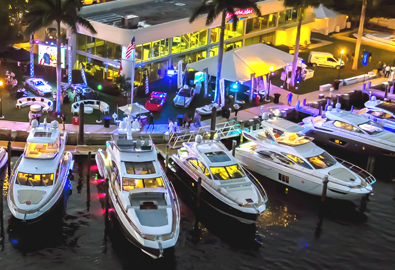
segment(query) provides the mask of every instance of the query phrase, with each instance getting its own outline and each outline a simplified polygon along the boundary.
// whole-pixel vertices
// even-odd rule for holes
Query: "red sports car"
[[[167,93],[159,92],[152,92],[149,99],[147,100],[144,107],[150,111],[162,111],[167,95]]]

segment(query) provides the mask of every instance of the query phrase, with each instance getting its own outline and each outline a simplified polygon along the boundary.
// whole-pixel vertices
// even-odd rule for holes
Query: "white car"
[[[52,94],[52,87],[45,81],[41,78],[30,78],[25,81],[25,85],[27,89],[41,96],[50,95]]]
[[[175,106],[178,107],[188,108],[190,105],[195,95],[195,89],[191,88],[181,88],[177,93],[174,99],[173,100]]]
[[[333,68],[340,69],[340,66],[344,66],[345,65],[344,61],[345,60],[341,61],[333,56],[333,54],[325,52],[323,52],[311,51],[309,56],[308,61],[314,67],[318,66],[325,67],[329,67]]]

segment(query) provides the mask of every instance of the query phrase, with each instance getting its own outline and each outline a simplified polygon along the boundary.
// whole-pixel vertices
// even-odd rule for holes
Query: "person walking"
[[[233,105],[233,106],[235,110],[235,118],[237,121],[237,114],[240,109],[240,105],[236,103],[236,104]]]
[[[385,78],[389,78],[391,73],[391,67],[390,66],[386,66],[385,71]]]
[[[153,130],[154,132],[154,119],[152,111],[149,115],[149,124],[147,130],[148,132],[149,130],[151,125],[152,125],[152,129],[151,134]]]
[[[61,115],[61,119],[63,127],[63,131],[67,130],[65,128],[66,116],[63,112]]]
[[[193,119],[191,115],[189,113],[188,118],[188,128],[190,128],[193,121]]]
[[[183,127],[187,127],[186,126],[188,122],[188,115],[189,114],[185,113],[183,119]]]
[[[287,96],[287,102],[288,106],[291,106],[292,100],[293,95],[292,92],[289,92]]]
[[[201,127],[201,117],[199,113],[195,112],[194,119],[195,122],[194,125],[196,128]]]
[[[377,77],[380,78],[381,70],[382,72],[383,65],[381,61],[379,61],[376,66],[377,72]]]
[[[169,134],[173,133],[173,121],[172,123],[171,118],[169,118],[168,121],[168,130]]]

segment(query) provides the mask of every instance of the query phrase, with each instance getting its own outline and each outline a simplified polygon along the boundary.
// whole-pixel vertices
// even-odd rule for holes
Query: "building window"
[[[296,22],[297,20],[297,10],[295,9],[288,9],[284,11],[281,11],[279,14],[279,26],[284,25],[290,23]],[[303,8],[301,12],[302,19],[306,18],[305,17],[306,11],[307,10]]]
[[[251,45],[254,44],[262,43],[269,44],[273,44],[275,39],[275,33],[269,33],[267,34],[261,35],[245,39],[245,46]]]
[[[203,59],[207,58],[207,51],[205,50],[201,50],[203,51],[199,51],[187,54],[183,56],[173,57],[173,66],[176,67],[177,67],[179,61],[182,60],[184,64],[196,62]]]
[[[289,176],[284,175],[279,173],[278,177],[278,181],[279,180],[285,183],[289,184]]]
[[[270,14],[260,17],[252,18],[247,20],[246,30],[246,34],[262,30],[269,28],[276,27],[277,19],[277,13],[272,13],[274,14]]]
[[[224,40],[226,40],[242,36],[244,31],[244,21],[239,21],[237,25],[236,31],[233,31],[233,23],[226,24],[225,27]],[[214,43],[219,42],[220,32],[220,27],[216,27],[211,29],[211,43]]]
[[[238,41],[236,42],[235,42],[224,44],[224,52],[227,52],[232,50],[238,48],[242,47],[242,41]],[[210,48],[210,57],[215,56],[218,54],[218,46],[212,46],[214,47]]]
[[[201,30],[203,31],[198,31],[191,33],[186,34],[179,36],[173,37],[172,49],[172,53],[178,53],[186,51],[207,45],[207,30]]]
[[[142,45],[136,46],[136,62],[140,62],[149,60],[165,56],[169,54],[169,40],[167,39],[161,39],[163,40],[158,40],[150,43],[146,43]]]
[[[80,34],[77,34],[77,50],[79,50],[85,52],[105,58],[114,59],[121,59],[122,46],[117,44],[112,43],[104,40],[88,36]]]

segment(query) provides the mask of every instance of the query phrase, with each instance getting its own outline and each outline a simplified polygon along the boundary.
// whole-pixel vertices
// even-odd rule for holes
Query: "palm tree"
[[[37,31],[42,28],[49,26],[56,20],[58,33],[57,34],[57,64],[56,68],[57,80],[57,89],[56,112],[60,114],[61,104],[61,59],[60,55],[61,41],[61,23],[67,25],[73,33],[77,33],[78,27],[81,26],[89,29],[92,34],[96,34],[95,30],[89,21],[79,16],[79,12],[82,6],[82,2],[79,0],[35,0],[33,1],[29,1],[27,13],[24,16],[24,20],[29,24],[25,33],[29,35]]]
[[[292,87],[295,86],[295,78],[297,69],[297,65],[299,54],[300,42],[301,28],[303,19],[303,13],[302,11],[306,8],[310,6],[315,6],[313,7],[319,6],[320,3],[324,3],[329,2],[326,0],[284,0],[284,6],[287,7],[292,7],[297,10],[297,31],[296,36],[294,53],[294,57],[292,65],[291,84]]]
[[[360,50],[362,38],[364,27],[365,16],[367,3],[367,0],[362,0],[362,8],[361,12],[360,21],[357,38],[355,50],[353,63],[352,68],[352,70],[357,70]]]
[[[221,14],[221,23],[220,30],[221,28],[218,50],[217,74],[216,79],[216,88],[214,102],[219,104],[220,102],[219,84],[221,76],[223,53],[225,25],[225,21],[227,13],[232,14],[233,31],[236,31],[238,19],[237,15],[234,14],[235,10],[240,9],[252,8],[255,12],[257,16],[261,16],[261,13],[256,3],[252,0],[203,0],[202,4],[195,9],[191,15],[189,21],[191,24],[198,17],[202,15],[206,15],[206,26],[208,26]]]

